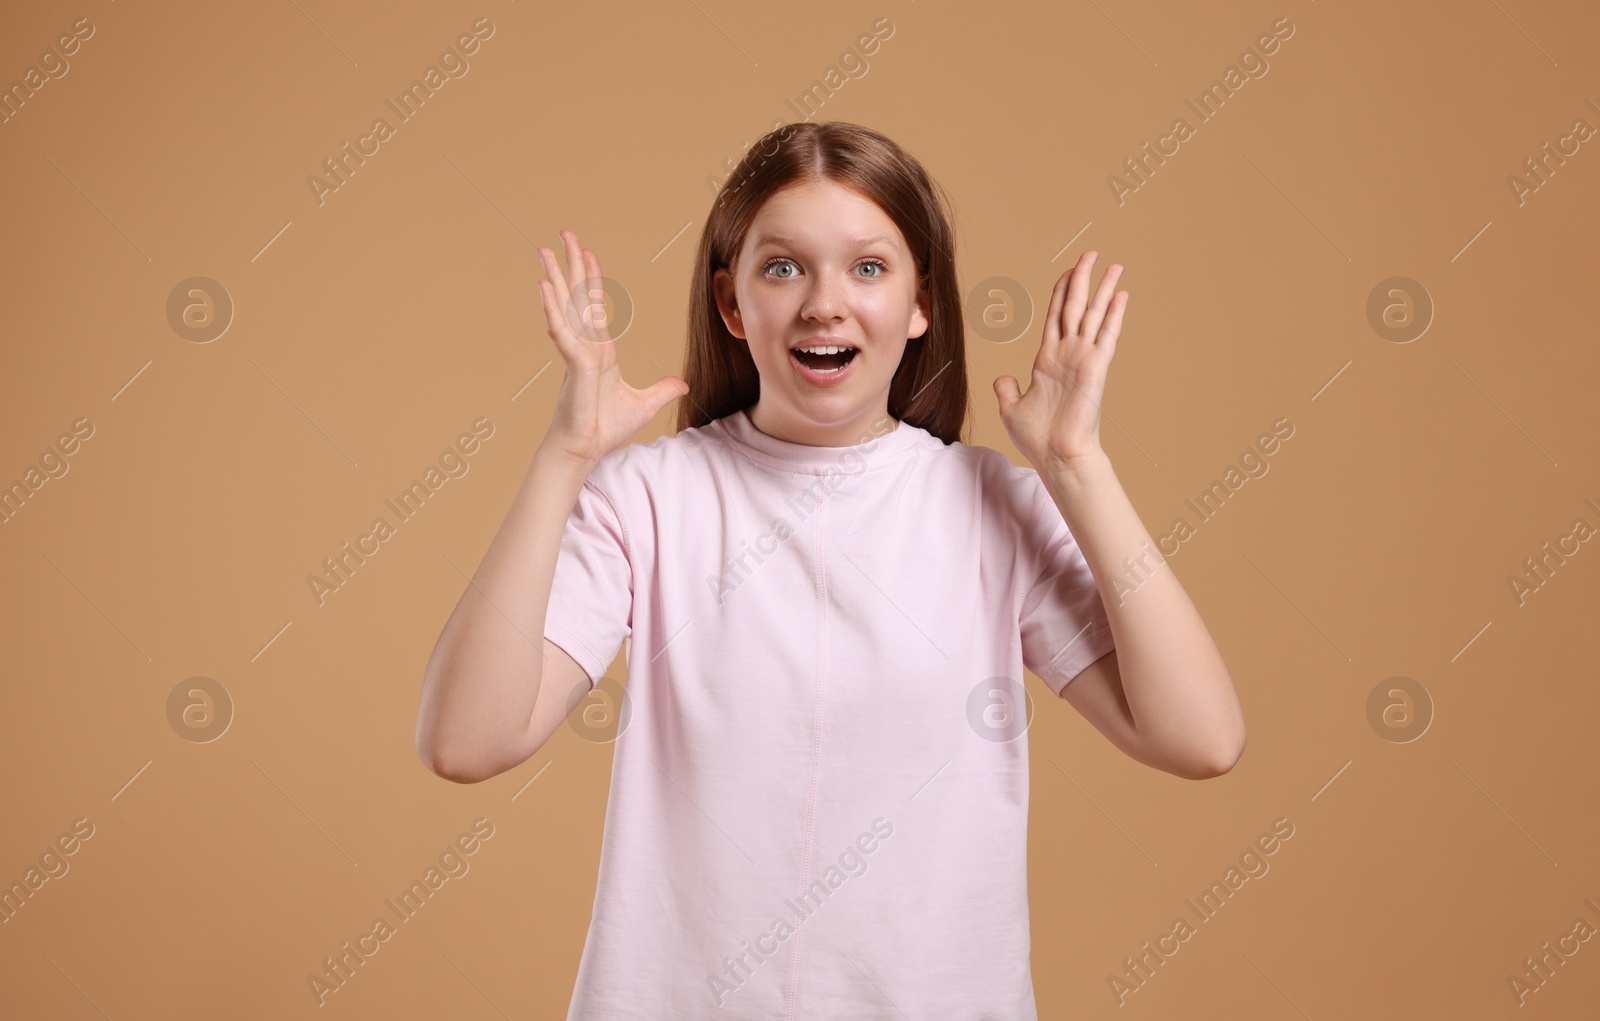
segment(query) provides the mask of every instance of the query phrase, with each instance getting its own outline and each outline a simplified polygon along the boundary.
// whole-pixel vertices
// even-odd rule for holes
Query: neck
[[[866,410],[841,422],[822,424],[809,422],[796,416],[775,416],[758,401],[745,411],[757,430],[778,440],[801,445],[820,447],[837,447],[854,446],[867,443],[898,428],[898,420],[889,415],[886,407]]]

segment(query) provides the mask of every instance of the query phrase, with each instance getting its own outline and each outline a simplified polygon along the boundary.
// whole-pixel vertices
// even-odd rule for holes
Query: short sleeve
[[[585,669],[592,683],[598,680],[615,659],[625,637],[631,634],[632,612],[632,568],[625,526],[613,503],[592,478],[585,481],[564,528],[544,626],[544,637],[564,650]]]
[[[1022,505],[1028,509],[1022,537],[1025,594],[1021,608],[1020,625],[1024,665],[1038,676],[1060,697],[1068,683],[1083,669],[1115,648],[1108,617],[1091,569],[1036,470],[1025,473],[1028,498]]]

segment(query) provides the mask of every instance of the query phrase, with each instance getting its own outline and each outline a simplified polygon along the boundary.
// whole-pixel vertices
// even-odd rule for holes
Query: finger
[[[591,318],[592,310],[588,307],[592,299],[589,292],[590,282],[585,266],[585,259],[575,232],[563,229],[561,236],[564,242],[566,261],[566,278],[567,289],[565,295],[575,334],[587,340],[598,340]]]
[[[1048,348],[1062,338],[1061,325],[1061,316],[1070,277],[1070,270],[1062,273],[1054,286],[1046,317],[1046,324],[1043,344],[1043,348]]]
[[[581,248],[574,231],[563,229],[560,234],[564,244],[566,260],[566,270],[569,284],[577,284],[583,273],[584,264]]]
[[[550,281],[540,281],[541,300],[549,334],[565,361],[573,362],[581,356],[583,350],[580,338],[573,332],[562,296]]]
[[[573,323],[568,310],[566,279],[558,264],[553,250],[542,247],[538,249],[546,274],[546,280],[539,282],[548,329],[565,359],[571,360],[571,355],[563,348],[563,344],[577,341],[573,336]]]
[[[547,324],[547,332],[563,360],[570,365],[575,363],[577,355],[577,341],[571,334],[554,287],[547,279],[538,282],[542,310]]]
[[[1094,251],[1088,251],[1081,257],[1071,274],[1072,278],[1068,289],[1062,328],[1064,336],[1069,337],[1077,336],[1080,331],[1081,322],[1087,301],[1090,271],[1098,253]]]
[[[611,342],[609,330],[609,310],[606,306],[602,275],[597,255],[588,249],[583,249],[585,277],[579,287],[585,303],[583,310],[585,323],[597,342]]]
[[[564,299],[568,292],[567,280],[559,265],[554,250],[540,246],[538,250],[548,279],[557,294]]]
[[[1114,263],[1103,276],[1092,303],[1086,313],[1082,327],[1083,335],[1093,342],[1100,328],[1108,306],[1112,300],[1115,292],[1115,286],[1123,271],[1123,266]]]
[[[1118,293],[1103,326],[1101,327],[1097,346],[1104,347],[1108,358],[1114,354],[1130,292],[1123,291]]]

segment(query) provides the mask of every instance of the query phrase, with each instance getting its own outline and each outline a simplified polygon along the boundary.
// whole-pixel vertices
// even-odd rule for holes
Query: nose
[[[845,308],[845,297],[842,285],[822,273],[812,279],[816,281],[812,286],[802,307],[802,316],[807,319],[824,320],[835,320],[840,318]]]

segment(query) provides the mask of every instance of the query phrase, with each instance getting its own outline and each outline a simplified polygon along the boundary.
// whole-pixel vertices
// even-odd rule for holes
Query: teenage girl
[[[684,378],[664,377],[642,391],[623,381],[615,345],[589,297],[602,276],[598,259],[565,230],[566,270],[542,247],[541,298],[549,335],[567,366],[552,421],[505,519],[439,639],[426,672],[416,738],[421,760],[440,777],[471,784],[508,771],[536,753],[627,644],[627,673],[594,907],[568,1019],[793,1018],[1035,1019],[1026,872],[1028,668],[1134,760],[1190,780],[1218,776],[1234,766],[1247,740],[1241,708],[1218,647],[1132,507],[1099,440],[1100,403],[1127,302],[1113,264],[1090,297],[1091,250],[1056,282],[1026,394],[1011,375],[994,380],[1000,419],[1029,468],[959,438],[968,410],[962,317],[950,229],[937,190],[917,160],[874,130],[835,121],[789,125],[764,136],[721,190],[696,252]],[[679,397],[678,432],[645,445],[628,441]]]

